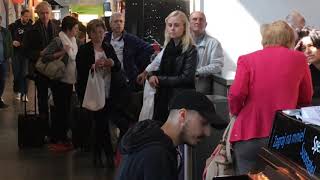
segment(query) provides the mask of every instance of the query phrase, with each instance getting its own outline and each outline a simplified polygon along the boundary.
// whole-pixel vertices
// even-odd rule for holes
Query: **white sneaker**
[[[19,92],[17,93],[15,93],[15,99],[20,100],[21,100],[21,93]]]
[[[28,102],[29,101],[27,95],[22,95],[21,97],[21,101],[26,102]]]

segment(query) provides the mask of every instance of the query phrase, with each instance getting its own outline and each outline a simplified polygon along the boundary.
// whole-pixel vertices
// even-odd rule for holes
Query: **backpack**
[[[216,147],[211,155],[207,160],[206,162],[206,166],[203,173],[203,180],[212,180],[214,176],[215,177],[218,176],[233,175],[233,167],[231,153],[231,145],[229,141],[231,132],[235,119],[236,118],[231,116],[230,121],[223,134],[222,139],[218,145]]]

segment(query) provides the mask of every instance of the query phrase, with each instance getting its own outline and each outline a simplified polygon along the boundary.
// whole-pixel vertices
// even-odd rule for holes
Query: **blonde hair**
[[[270,24],[266,24],[262,25],[260,29],[262,36],[262,42],[263,47],[274,46],[280,45],[288,48],[292,48],[293,47],[295,42],[295,38],[294,33],[292,29],[286,22],[282,20],[278,20],[278,21],[273,22]]]
[[[179,18],[183,21],[184,27],[184,32],[181,38],[182,50],[182,52],[188,51],[187,50],[192,44],[193,46],[193,42],[190,31],[190,25],[187,16],[181,11],[177,10],[172,12],[165,18],[166,27],[165,34],[165,39],[164,46],[165,46],[169,43],[171,38],[170,38],[168,33],[167,31],[167,27],[168,19],[172,17],[181,17]]]
[[[35,8],[35,11],[38,15],[40,13],[42,9],[47,8],[48,8],[51,13],[52,11],[52,9],[50,4],[46,1],[43,1],[39,3]]]
[[[106,27],[104,23],[101,19],[94,19],[90,21],[87,25],[87,33],[90,38],[90,33],[93,32],[95,32],[97,28],[97,27],[101,27],[105,30],[103,31],[106,31]]]

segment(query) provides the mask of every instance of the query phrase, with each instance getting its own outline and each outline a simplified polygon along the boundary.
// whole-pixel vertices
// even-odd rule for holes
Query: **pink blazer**
[[[234,142],[258,138],[268,137],[271,131],[274,117],[277,110],[290,109],[294,109],[298,107],[310,105],[313,92],[311,77],[306,58],[301,52],[291,50],[287,48],[278,46],[265,48],[247,55],[240,56],[238,60],[235,79],[230,89],[228,97],[230,113],[237,116],[235,123],[231,132],[230,142]]]

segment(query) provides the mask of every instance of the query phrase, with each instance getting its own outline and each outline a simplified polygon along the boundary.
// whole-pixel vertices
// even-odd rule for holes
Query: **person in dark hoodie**
[[[162,127],[159,121],[147,120],[139,122],[126,133],[123,138],[120,145],[120,151],[123,156],[116,179],[119,180],[174,180],[178,179],[179,170],[181,167],[181,154],[180,157],[177,148],[179,145],[186,144],[194,146],[200,142],[205,137],[210,135],[210,124],[214,127],[220,129],[226,126],[215,113],[215,109],[212,102],[204,95],[193,90],[184,90],[173,98],[169,106],[170,113],[165,123]]]
[[[21,18],[16,20],[13,24],[9,25],[12,37],[13,43],[12,43],[14,51],[14,54],[12,60],[12,68],[14,77],[13,84],[13,90],[15,94],[17,100],[28,101],[27,94],[27,81],[25,77],[27,73],[28,60],[23,53],[23,37],[26,31],[30,30],[32,26],[31,13],[28,9],[25,9],[21,11]]]

